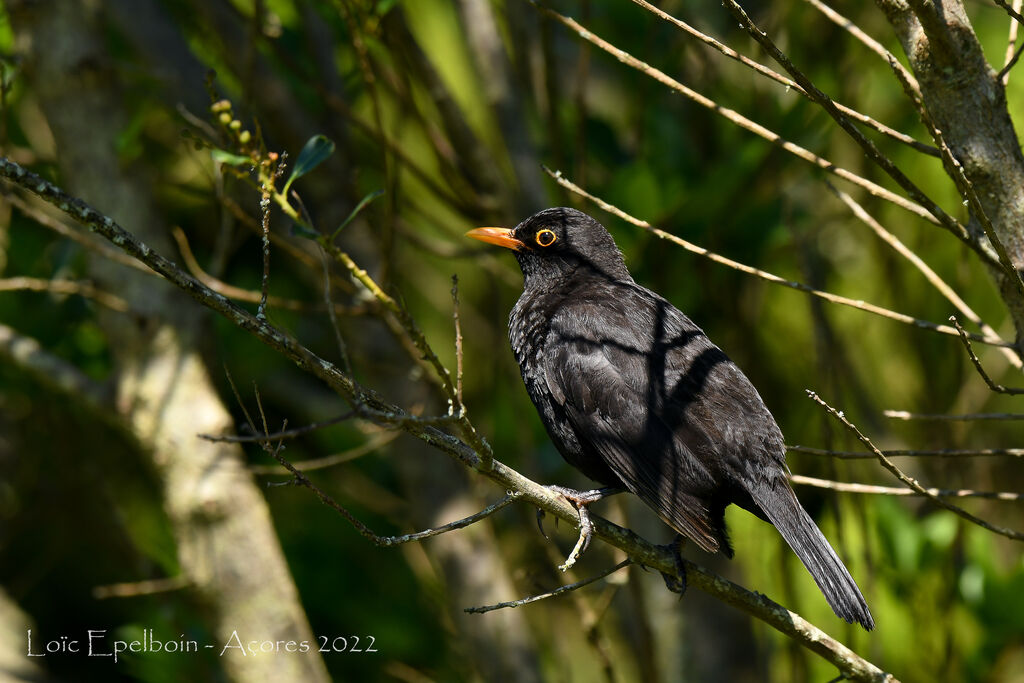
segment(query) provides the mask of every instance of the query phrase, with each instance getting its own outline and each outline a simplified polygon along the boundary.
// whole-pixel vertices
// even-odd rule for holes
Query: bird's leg
[[[686,542],[686,538],[682,534],[677,534],[673,541],[667,546],[673,554],[673,558],[675,565],[677,577],[669,574],[662,572],[662,576],[665,582],[667,589],[680,595],[680,598],[685,592],[687,587],[686,570],[681,555],[682,549]]]
[[[566,571],[572,567],[589,546],[593,533],[593,527],[587,506],[604,498],[621,492],[622,489],[611,487],[582,491],[550,484],[547,488],[561,495],[576,507],[579,517],[580,536],[577,542],[565,563],[559,566],[559,570]],[[538,526],[542,515],[538,514]]]

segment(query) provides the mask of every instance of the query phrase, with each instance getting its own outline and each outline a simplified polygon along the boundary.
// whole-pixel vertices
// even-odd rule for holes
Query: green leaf
[[[282,193],[286,195],[292,183],[300,177],[308,173],[328,158],[335,151],[335,143],[322,134],[310,138],[304,146],[300,153],[290,176],[284,186]]]
[[[362,199],[343,222],[339,226],[332,234],[330,238],[332,242],[340,232],[371,202],[384,194],[384,190],[377,190],[362,198]]]
[[[222,149],[211,149],[211,156],[214,162],[226,164],[233,166],[239,166],[252,165],[252,161],[251,157],[234,154]]]

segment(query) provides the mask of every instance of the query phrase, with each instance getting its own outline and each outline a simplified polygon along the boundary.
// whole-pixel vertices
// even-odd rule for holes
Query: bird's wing
[[[724,504],[718,503],[712,436],[681,419],[689,403],[684,380],[679,379],[680,352],[695,366],[714,362],[714,347],[697,327],[676,310],[657,312],[665,301],[636,294],[631,288],[616,292],[615,305],[592,306],[583,300],[562,308],[551,318],[550,335],[541,361],[547,386],[553,398],[562,406],[584,448],[603,460],[630,490],[652,507],[665,521],[709,552],[729,549],[721,517]]]

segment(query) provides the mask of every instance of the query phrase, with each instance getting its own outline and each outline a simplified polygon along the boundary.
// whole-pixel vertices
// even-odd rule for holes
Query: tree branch
[[[959,335],[958,331],[953,327],[919,319],[858,300],[852,299],[810,287],[801,283],[787,280],[771,273],[748,266],[717,254],[674,235],[654,227],[646,221],[634,217],[618,208],[587,192],[563,176],[560,171],[552,171],[544,166],[545,171],[563,187],[588,199],[604,210],[663,239],[673,242],[687,250],[705,257],[712,261],[767,281],[797,290],[833,303],[848,306],[905,324],[947,335]],[[966,333],[974,341],[995,346],[1014,348],[1012,343],[971,333]]]
[[[968,521],[995,533],[1017,541],[1024,541],[1024,533],[989,523],[959,507],[949,503],[933,493],[931,489],[926,489],[915,479],[905,474],[854,425],[848,420],[842,412],[835,409],[822,399],[813,391],[807,390],[809,397],[824,408],[827,412],[838,420],[862,442],[876,457],[884,467],[908,487],[919,494],[928,498],[938,505],[954,513]]]

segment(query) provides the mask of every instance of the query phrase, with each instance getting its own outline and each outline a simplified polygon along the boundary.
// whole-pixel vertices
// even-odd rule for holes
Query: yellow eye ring
[[[557,240],[557,236],[553,230],[545,228],[538,231],[535,235],[535,240],[538,245],[542,247],[547,247],[553,244]]]

